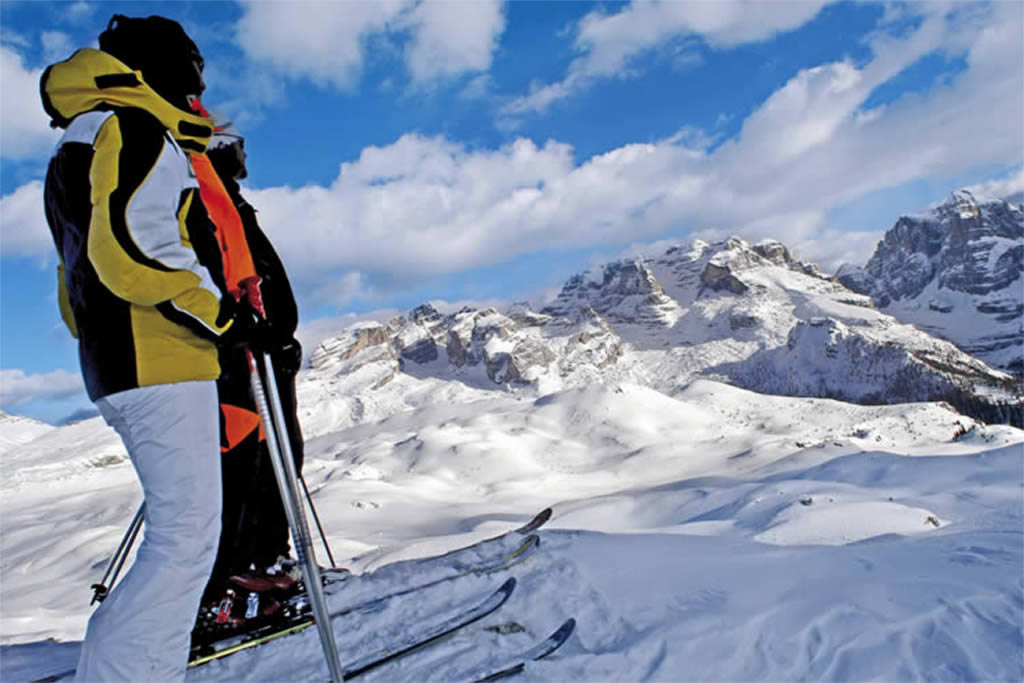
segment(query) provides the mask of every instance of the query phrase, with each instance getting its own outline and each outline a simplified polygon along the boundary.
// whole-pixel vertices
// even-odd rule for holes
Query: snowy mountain
[[[855,291],[870,295],[881,310],[951,342],[992,366],[1024,378],[1024,204],[977,196],[963,189],[921,215],[903,217],[889,230],[864,268],[844,267],[839,274],[840,281]]]
[[[356,575],[328,599],[332,610],[409,585],[429,573],[424,559],[496,536],[551,504],[555,512],[536,556],[510,571],[520,582],[502,610],[450,638],[364,678],[369,682],[470,680],[525,649],[570,615],[579,621],[575,635],[554,657],[528,666],[523,680],[676,680],[915,679],[1021,680],[1024,619],[1020,601],[1024,431],[962,414],[991,415],[1011,379],[962,351],[874,308],[870,296],[853,292],[773,241],[754,245],[735,239],[677,246],[656,257],[616,262],[571,278],[550,306],[440,312],[427,305],[381,323],[361,323],[321,343],[298,378],[300,415],[306,441],[304,474],[335,557]],[[3,415],[0,419],[0,679],[29,680],[73,666],[91,607],[89,585],[98,580],[142,497],[119,437],[97,417],[57,428]],[[494,589],[506,576],[468,576],[332,622],[343,664],[387,647],[422,621],[440,621]],[[188,681],[323,680],[327,675],[317,634],[310,629],[188,672]]]
[[[306,386],[302,395],[314,433],[321,433],[432,401],[474,396],[481,398],[497,389],[534,397],[591,383],[625,381],[647,386],[672,396],[697,378],[713,378],[761,393],[843,399],[864,404],[946,400],[964,413],[990,421],[1020,420],[1018,415],[1001,404],[1012,396],[1013,380],[953,346],[875,309],[870,297],[853,292],[812,265],[793,258],[784,246],[774,241],[753,245],[735,237],[712,245],[701,241],[672,248],[659,257],[615,262],[569,279],[555,300],[538,313],[521,304],[506,312],[467,309],[446,316],[426,305],[384,323],[364,323],[324,343],[312,354],[310,377],[319,380]]]

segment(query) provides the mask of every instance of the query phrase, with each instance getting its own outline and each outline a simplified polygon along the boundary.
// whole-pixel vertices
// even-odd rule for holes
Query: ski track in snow
[[[701,380],[671,398],[647,388],[624,384],[571,389],[532,401],[486,393],[474,403],[419,404],[372,422],[320,434],[308,441],[306,474],[338,561],[360,574],[328,598],[333,609],[439,575],[435,564],[417,561],[503,533],[552,503],[556,514],[542,530],[540,552],[506,573],[461,578],[332,622],[343,664],[406,635],[417,620],[439,621],[489,594],[510,574],[520,579],[512,598],[501,610],[430,648],[363,676],[366,681],[447,681],[500,666],[574,615],[579,623],[570,641],[551,658],[528,665],[521,681],[844,680],[1023,680],[1024,676],[1024,431],[976,424],[938,404],[859,406],[828,400],[765,396]],[[129,463],[112,456],[124,455],[98,419],[5,445],[0,500],[3,528],[0,550],[0,680],[21,681],[73,666],[88,614],[89,584],[98,580],[141,498]],[[188,681],[324,680],[328,675],[315,628],[189,671]],[[951,441],[958,421],[974,429]],[[522,538],[515,536],[495,542],[511,548]]]

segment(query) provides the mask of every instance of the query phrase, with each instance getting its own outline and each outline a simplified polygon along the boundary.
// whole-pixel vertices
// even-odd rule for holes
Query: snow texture
[[[571,388],[533,399],[509,392],[468,390],[456,400],[411,403],[385,417],[330,430],[309,440],[305,472],[336,555],[358,575],[329,599],[335,608],[433,576],[430,562],[417,561],[498,534],[554,503],[555,518],[542,530],[541,552],[512,572],[521,582],[509,603],[492,617],[427,650],[366,676],[367,681],[459,680],[461,674],[500,664],[572,615],[580,620],[576,635],[553,658],[529,666],[522,680],[1021,680],[1024,433],[1012,427],[983,425],[934,402],[865,407],[832,400],[768,396],[700,379],[672,398],[649,387],[624,383]],[[0,656],[4,680],[24,680],[73,665],[88,613],[89,584],[97,580],[141,496],[113,433],[95,419],[51,431],[6,453],[0,504],[3,520]],[[502,576],[463,578],[368,614],[349,615],[333,622],[344,662],[402,636],[416,620],[444,617],[496,587]],[[308,631],[191,671],[187,680],[323,680],[327,673],[316,632]]]

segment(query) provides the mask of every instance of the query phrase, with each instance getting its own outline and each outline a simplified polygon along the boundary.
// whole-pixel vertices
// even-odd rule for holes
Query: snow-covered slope
[[[535,398],[512,392],[470,389],[445,401],[411,399],[406,408],[309,439],[305,473],[336,556],[357,573],[350,595],[410,580],[417,566],[394,564],[456,548],[507,529],[545,505],[554,504],[556,516],[542,534],[541,553],[520,568],[517,592],[502,611],[435,648],[367,677],[369,681],[452,680],[462,671],[511,655],[570,615],[580,619],[576,636],[557,656],[529,669],[524,680],[787,680],[797,678],[917,678],[1020,679],[1021,616],[1020,597],[1024,431],[979,424],[936,402],[866,407],[832,400],[765,396],[720,383],[698,379],[672,397],[645,386],[620,382],[578,386]],[[98,420],[59,429],[9,453],[18,469],[6,468],[0,498],[2,520],[0,658],[5,680],[24,680],[72,665],[89,609],[89,584],[97,580],[140,499],[133,473]],[[448,613],[496,586],[502,577],[470,577],[372,614],[354,615],[334,623],[344,661],[378,648],[408,622]],[[316,634],[310,631],[190,672],[189,680],[317,680],[326,676]],[[313,383],[324,367],[303,372],[302,385]],[[353,598],[344,592],[332,597],[335,607]],[[504,625],[505,636],[482,629]]]
[[[1024,204],[977,196],[963,189],[921,215],[901,217],[885,236],[864,268],[843,267],[838,278],[851,288],[872,296],[881,310],[950,341],[993,366],[1024,377],[1024,237]]]
[[[53,429],[52,426],[27,417],[12,415],[0,411],[0,455],[22,444],[29,442]]]

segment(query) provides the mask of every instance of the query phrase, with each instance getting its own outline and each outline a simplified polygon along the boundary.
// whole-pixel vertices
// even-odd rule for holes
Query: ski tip
[[[537,661],[547,657],[562,647],[569,639],[575,630],[576,624],[576,618],[569,618],[564,622],[544,641],[533,651],[526,656],[533,661]]]
[[[566,640],[574,632],[576,625],[576,618],[570,617],[553,633],[552,638],[559,640]]]
[[[517,581],[516,577],[511,577],[506,580],[498,590],[499,593],[510,594],[514,589],[516,585]]]
[[[28,683],[52,683],[64,680],[71,680],[74,676],[76,672],[76,669],[70,669],[61,672],[35,679],[33,679]]]
[[[551,507],[547,507],[538,513],[526,524],[517,529],[516,532],[524,535],[536,530],[548,522],[553,514],[553,510]]]

